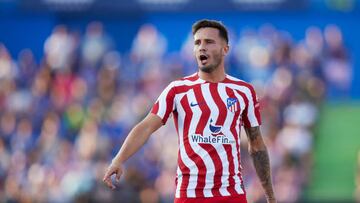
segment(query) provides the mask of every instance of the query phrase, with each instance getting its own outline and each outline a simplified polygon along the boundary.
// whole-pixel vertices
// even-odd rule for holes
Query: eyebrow
[[[198,42],[202,40],[209,42],[209,41],[213,42],[217,41],[215,40],[210,38],[206,38],[204,39],[195,39],[194,42]]]

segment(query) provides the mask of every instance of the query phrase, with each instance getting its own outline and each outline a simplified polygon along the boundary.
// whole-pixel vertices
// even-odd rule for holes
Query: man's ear
[[[229,45],[225,45],[223,48],[223,54],[224,56],[228,54],[226,53],[228,53],[230,48]]]

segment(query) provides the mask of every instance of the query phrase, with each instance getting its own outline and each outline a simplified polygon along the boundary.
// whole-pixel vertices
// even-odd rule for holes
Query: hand
[[[123,172],[123,169],[122,164],[117,163],[113,162],[112,162],[107,169],[103,179],[103,181],[110,189],[114,189],[116,188],[114,184],[113,184],[111,180],[111,177],[114,173],[116,176],[116,181],[119,182],[120,180],[120,178]]]

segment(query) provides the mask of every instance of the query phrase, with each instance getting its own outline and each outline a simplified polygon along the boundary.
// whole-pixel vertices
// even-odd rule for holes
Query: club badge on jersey
[[[234,112],[238,111],[238,99],[236,98],[227,98],[227,107],[231,112],[236,113]]]

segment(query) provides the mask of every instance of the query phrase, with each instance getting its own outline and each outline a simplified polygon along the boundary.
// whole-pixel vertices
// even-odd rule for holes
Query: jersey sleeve
[[[260,126],[261,124],[260,105],[255,91],[253,87],[249,83],[248,87],[249,89],[249,93],[245,95],[247,95],[247,101],[248,99],[247,105],[245,108],[245,110],[242,115],[243,126],[246,127],[253,127]]]
[[[163,125],[165,125],[170,115],[175,109],[175,101],[174,103],[175,95],[175,87],[173,83],[170,83],[163,91],[160,95],[155,103],[152,108],[151,113],[152,113],[160,117],[162,120]]]

